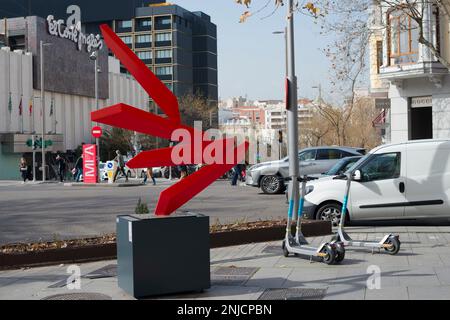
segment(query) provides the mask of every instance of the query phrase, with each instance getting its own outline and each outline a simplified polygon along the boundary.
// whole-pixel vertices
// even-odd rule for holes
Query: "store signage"
[[[93,184],[97,183],[97,159],[96,161],[97,156],[96,151],[97,149],[95,144],[87,144],[83,146],[83,179],[85,184]]]
[[[424,97],[419,97],[411,98],[411,108],[430,107],[433,105],[432,102],[432,96],[428,96]]]
[[[100,35],[89,34],[89,35],[84,34],[81,30],[81,23],[79,20],[75,25],[67,26],[66,25],[63,19],[55,20],[54,15],[49,15],[47,18],[48,31],[50,35],[69,40],[77,44],[78,51],[81,51],[85,47],[87,52],[90,53],[94,50],[101,50],[103,46],[103,42]]]

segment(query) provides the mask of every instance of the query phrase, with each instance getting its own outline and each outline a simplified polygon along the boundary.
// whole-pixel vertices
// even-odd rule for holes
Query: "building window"
[[[173,71],[173,68],[169,66],[165,67],[156,67],[156,74],[159,75],[172,75]]]
[[[170,25],[171,23],[171,18],[169,17],[160,17],[162,18],[158,18],[158,23],[162,25]]]
[[[151,35],[138,35],[140,36],[136,36],[136,43],[151,43],[152,39]]]
[[[156,53],[156,57],[157,59],[168,58],[172,58],[172,50],[157,50]]]
[[[380,69],[383,65],[383,41],[377,41],[376,45],[377,61],[377,71],[378,75],[380,73]]]
[[[156,36],[156,42],[162,42],[171,41],[172,39],[172,34],[170,33],[157,33]]]
[[[152,23],[151,19],[149,20],[142,20],[139,22],[141,27],[151,27]]]
[[[151,60],[152,58],[152,51],[139,51],[141,52],[137,52],[137,56],[142,60]]]
[[[401,10],[397,10],[389,13],[389,51],[390,65],[414,63],[418,61],[418,45],[419,27],[416,21],[412,19]]]
[[[123,29],[127,29],[132,28],[132,20],[127,20],[123,21],[120,21],[119,24],[119,28]]]
[[[132,43],[132,37],[130,36],[124,36],[120,37],[123,42],[128,45],[131,45]]]

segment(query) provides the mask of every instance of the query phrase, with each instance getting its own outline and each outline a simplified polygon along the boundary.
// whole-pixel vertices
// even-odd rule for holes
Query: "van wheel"
[[[335,202],[331,202],[333,203],[327,203],[321,206],[320,207],[317,212],[316,216],[316,220],[320,220],[329,221],[332,223],[332,226],[336,227],[339,225],[341,217],[341,211],[342,209],[340,204]]]
[[[267,176],[264,176],[261,180],[261,190],[266,194],[277,194],[281,193],[284,189],[284,184],[282,180],[279,176],[271,175]]]

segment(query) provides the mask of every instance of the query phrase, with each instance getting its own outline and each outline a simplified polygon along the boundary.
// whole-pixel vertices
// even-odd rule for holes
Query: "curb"
[[[8,270],[51,265],[75,263],[81,263],[116,259],[117,248],[115,242],[110,244],[92,245],[81,247],[65,248],[23,253],[9,254],[0,253],[0,270]],[[210,249],[255,243],[274,241],[281,241],[284,237],[287,228],[283,226],[276,226],[276,227],[235,231],[212,233],[210,235]],[[331,225],[329,222],[321,221],[315,221],[302,224],[302,231],[306,237],[324,236],[332,234]]]

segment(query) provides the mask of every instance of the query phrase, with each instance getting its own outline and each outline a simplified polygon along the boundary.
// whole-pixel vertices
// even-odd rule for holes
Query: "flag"
[[[54,112],[54,110],[53,99],[51,100],[50,113],[50,117],[53,116]]]
[[[12,97],[10,92],[9,94],[9,98],[8,109],[11,114],[12,111]]]
[[[32,99],[30,99],[29,108],[29,115],[32,116],[33,108],[33,103]]]
[[[19,115],[22,116],[23,112],[22,97],[21,97],[19,105]]]

